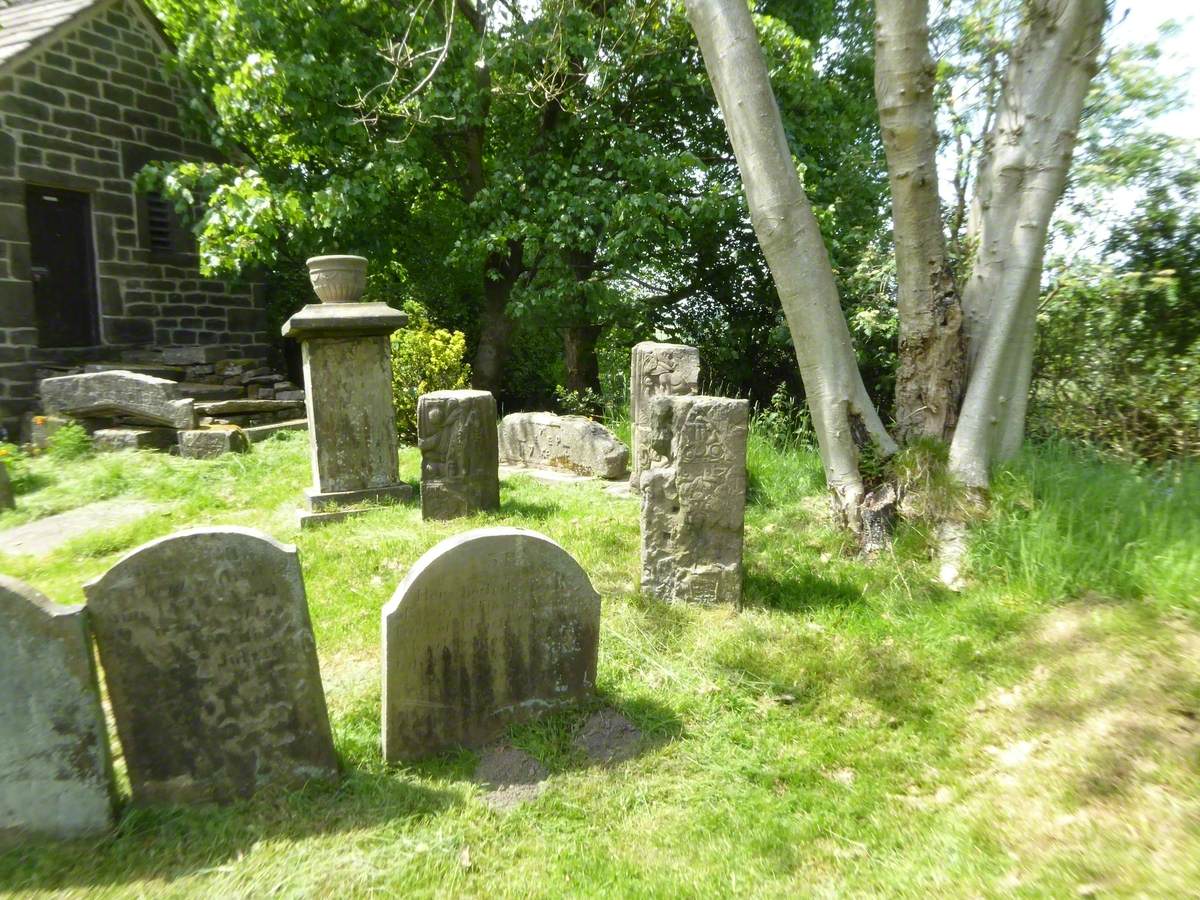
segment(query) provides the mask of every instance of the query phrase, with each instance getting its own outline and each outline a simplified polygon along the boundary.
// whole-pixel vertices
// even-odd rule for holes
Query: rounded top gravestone
[[[591,695],[595,682],[601,601],[583,569],[561,546],[543,535],[520,528],[481,528],[447,539],[426,553],[410,571],[382,612],[384,655],[383,690],[383,739],[385,759],[392,761],[411,759],[457,745],[478,746],[497,736],[506,726]]]
[[[135,804],[229,799],[248,796],[267,782],[290,784],[336,776],[337,767],[297,551],[251,529],[229,527],[193,529],[151,542],[126,555],[104,575],[83,586],[127,765]]]

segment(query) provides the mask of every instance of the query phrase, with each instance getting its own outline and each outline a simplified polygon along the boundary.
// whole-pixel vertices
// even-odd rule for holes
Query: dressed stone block
[[[474,390],[444,390],[421,395],[418,399],[418,445],[422,454],[421,501],[423,518],[439,520],[469,515],[477,511],[499,509],[498,443],[495,400],[490,392]]]
[[[631,356],[630,395],[631,433],[631,484],[637,489],[641,472],[655,464],[659,458],[655,456],[649,438],[651,401],[657,396],[684,396],[698,394],[700,360],[698,349],[685,345],[650,342],[640,342],[634,346]]]
[[[42,379],[40,390],[44,409],[49,414],[67,415],[78,418],[110,418],[119,416],[135,421],[181,429],[196,427],[193,399],[180,397],[178,384],[170,380],[124,370],[112,370]]]
[[[641,473],[641,590],[662,600],[707,603],[741,603],[742,568],[749,403],[745,400],[700,396],[655,398],[650,405],[650,442],[659,463]]]

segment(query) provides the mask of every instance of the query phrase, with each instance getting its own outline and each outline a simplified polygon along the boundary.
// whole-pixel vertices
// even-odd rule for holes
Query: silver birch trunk
[[[928,0],[876,0],[875,45],[875,92],[889,175],[898,284],[899,360],[896,389],[896,431],[902,442],[923,436],[946,440],[952,436],[962,395],[965,366],[965,345],[962,333],[962,311],[954,276],[947,258],[940,203],[936,159],[938,145],[933,90],[937,73],[929,51]]]
[[[1021,30],[1010,60],[995,123],[977,176],[971,226],[979,242],[971,275],[963,291],[964,322],[968,344],[968,384],[950,452],[950,470],[963,484],[986,487],[991,464],[1014,454],[1022,442],[1032,363],[1036,304],[1050,218],[1064,188],[1075,145],[1084,102],[1096,68],[1103,26],[1108,15],[1106,0],[1031,0],[1025,7]]]
[[[791,156],[753,21],[746,0],[685,0],[687,15],[697,38],[739,167],[754,229],[772,274],[790,330],[830,490],[836,505],[852,530],[862,532],[861,507],[865,492],[859,466],[860,453],[869,447],[881,457],[895,453],[896,445],[882,424],[862,382],[824,242]]]

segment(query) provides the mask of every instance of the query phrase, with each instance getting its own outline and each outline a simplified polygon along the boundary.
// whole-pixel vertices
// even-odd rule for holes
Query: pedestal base
[[[311,489],[306,489],[305,508],[299,512],[299,524],[303,530],[317,525],[340,521],[350,517],[375,510],[383,506],[406,502],[412,499],[413,490],[410,485],[401,483],[380,488],[342,492],[321,493]]]

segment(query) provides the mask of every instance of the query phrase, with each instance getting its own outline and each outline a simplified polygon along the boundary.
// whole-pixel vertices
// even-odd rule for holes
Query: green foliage
[[[592,417],[603,407],[603,397],[592,389],[586,388],[582,391],[572,391],[561,385],[556,385],[555,390],[555,399],[558,410],[564,415],[574,415]]]
[[[47,452],[53,458],[60,461],[71,461],[89,455],[93,450],[91,437],[81,424],[71,422],[61,426],[50,435],[47,442]]]
[[[780,384],[772,395],[768,405],[756,409],[753,418],[754,430],[780,452],[790,452],[799,449],[812,449],[815,445],[815,436],[808,407],[799,401],[786,384]]]
[[[409,317],[408,326],[391,335],[392,386],[397,432],[401,438],[410,442],[415,441],[417,433],[417,401],[420,395],[431,391],[466,388],[469,384],[471,369],[464,359],[466,347],[463,333],[434,327],[423,307],[411,301],[403,306]]]
[[[1078,265],[1061,273],[1041,304],[1034,379],[1028,423],[1032,436],[1062,436],[1087,443],[1127,459],[1157,461],[1200,454],[1200,338],[1179,347],[1179,327],[1165,327],[1174,322],[1196,323],[1195,311],[1181,296],[1173,273],[1119,273],[1105,265]]]

